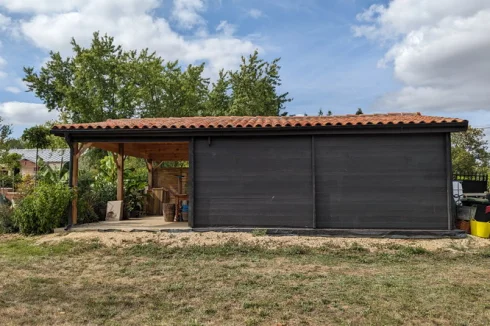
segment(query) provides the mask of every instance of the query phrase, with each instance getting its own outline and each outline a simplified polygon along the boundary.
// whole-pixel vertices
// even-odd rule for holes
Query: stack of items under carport
[[[479,237],[486,238],[490,238],[490,201],[487,199],[473,198],[469,197],[461,200],[462,206],[458,208],[458,219],[456,223],[456,227],[474,235]]]

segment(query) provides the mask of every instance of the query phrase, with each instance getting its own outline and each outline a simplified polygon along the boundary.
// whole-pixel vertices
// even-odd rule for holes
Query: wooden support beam
[[[117,165],[117,200],[124,201],[124,144],[119,142],[118,146]]]
[[[81,144],[80,148],[78,149],[77,158],[79,158],[87,149],[91,147],[93,143],[84,143],[86,144]]]
[[[147,159],[146,162],[148,173],[148,190],[149,192],[152,191],[153,185],[153,162],[151,159]]]
[[[72,224],[75,225],[77,224],[78,211],[77,209],[78,185],[79,155],[79,150],[78,143],[73,143],[72,172],[72,186],[75,192],[75,195],[72,201]]]

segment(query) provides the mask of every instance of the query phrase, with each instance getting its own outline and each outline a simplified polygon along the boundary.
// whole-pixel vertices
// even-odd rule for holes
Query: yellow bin
[[[481,222],[477,221],[473,218],[470,223],[471,230],[471,234],[482,238],[489,238],[490,236],[490,222]]]

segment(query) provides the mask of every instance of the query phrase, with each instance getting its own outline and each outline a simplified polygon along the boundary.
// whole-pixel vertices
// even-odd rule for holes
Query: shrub
[[[105,219],[105,215],[108,201],[114,200],[116,196],[116,189],[115,185],[106,183],[99,184],[95,186],[82,186],[79,182],[78,195],[78,222],[79,224],[95,222]]]
[[[18,228],[15,225],[12,214],[12,209],[9,205],[5,204],[0,204],[0,233],[11,233],[18,232]]]
[[[15,224],[19,229],[21,233],[29,235],[51,233],[55,228],[60,226],[62,217],[65,216],[66,210],[72,198],[72,191],[65,185],[60,183],[54,184],[39,183],[32,192],[27,195],[19,204],[15,210],[13,215]]]
[[[0,187],[11,188],[12,188],[14,184],[17,185],[21,180],[22,176],[19,174],[14,175],[14,176],[6,174],[0,174]]]

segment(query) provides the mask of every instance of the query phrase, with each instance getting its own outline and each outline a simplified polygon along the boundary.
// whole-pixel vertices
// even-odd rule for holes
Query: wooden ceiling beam
[[[118,143],[92,143],[92,147],[94,147],[109,151],[115,153],[119,151],[118,147]],[[129,146],[126,146],[130,144],[124,144],[124,149],[125,155],[137,157],[142,158],[148,158],[148,155],[139,151],[135,150]]]
[[[167,147],[159,143],[146,144],[132,143],[124,143],[124,151],[125,155],[147,159],[151,159],[155,161],[188,161],[189,157],[188,143],[179,143],[177,146]],[[117,153],[119,149],[118,143],[92,143],[91,146],[112,152]]]

